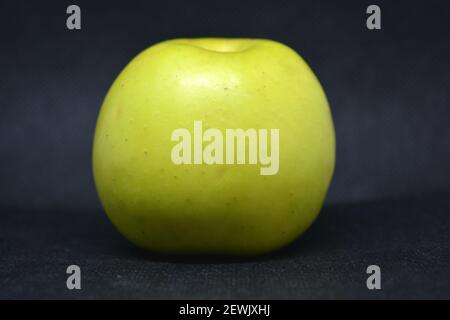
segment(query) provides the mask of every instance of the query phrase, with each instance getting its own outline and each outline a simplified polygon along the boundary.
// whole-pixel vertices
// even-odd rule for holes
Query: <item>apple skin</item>
[[[292,49],[275,41],[260,39],[238,39],[200,38],[168,40],[152,46],[141,53],[130,62],[115,80],[105,98],[98,118],[93,147],[93,171],[99,198],[110,220],[125,237],[138,246],[158,253],[199,254],[255,255],[273,251],[290,243],[306,230],[316,218],[322,206],[333,174],[335,159],[335,133],[327,99],[319,82],[304,60]],[[192,132],[194,120],[202,120],[204,128],[244,128],[278,128],[280,132],[279,172],[275,175],[259,175],[260,165],[175,165],[171,160],[171,150],[176,143],[170,140],[172,131],[178,128],[187,128]]]

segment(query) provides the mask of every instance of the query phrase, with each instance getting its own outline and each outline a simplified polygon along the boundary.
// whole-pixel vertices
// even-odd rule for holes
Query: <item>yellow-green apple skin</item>
[[[290,243],[306,230],[316,218],[322,206],[333,174],[335,159],[335,133],[328,102],[320,83],[303,59],[292,49],[275,41],[260,39],[199,38],[169,40],[152,46],[141,53],[130,62],[115,80],[105,98],[98,117],[93,149],[93,173],[100,200],[110,220],[125,237],[138,246],[158,253],[199,254],[256,255],[273,251]],[[172,149],[177,143],[171,140],[171,133],[178,128],[187,128],[192,134],[194,121],[203,121],[203,129],[216,128],[224,132],[228,128],[279,129],[279,171],[272,175],[260,175],[260,165],[250,164],[188,164],[176,165],[171,160]]]

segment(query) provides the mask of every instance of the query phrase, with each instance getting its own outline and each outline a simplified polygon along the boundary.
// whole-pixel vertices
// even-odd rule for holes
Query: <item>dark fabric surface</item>
[[[310,230],[290,246],[278,252],[257,258],[181,257],[154,255],[133,247],[115,231],[102,212],[50,211],[32,212],[2,208],[3,221],[0,225],[0,298],[184,298],[188,299],[207,298],[274,298],[450,298],[449,272],[450,268],[450,205],[448,192],[352,204],[326,207]],[[81,267],[82,283],[81,291],[66,290],[66,269],[71,263]],[[372,264],[380,265],[382,290],[370,291],[366,288],[366,267]]]

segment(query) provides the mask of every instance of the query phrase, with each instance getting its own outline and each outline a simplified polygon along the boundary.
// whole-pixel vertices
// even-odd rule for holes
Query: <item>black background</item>
[[[444,1],[210,1],[206,2],[190,1],[0,1],[0,8],[0,251],[0,297],[7,298],[450,298],[450,204],[450,160],[450,63],[449,24],[450,6]],[[325,206],[318,220],[307,234],[285,250],[256,259],[157,256],[137,250],[120,237],[104,216],[95,192],[91,170],[91,150],[96,118],[104,96],[113,80],[132,57],[150,45],[171,38],[203,36],[270,38],[287,44],[301,54],[318,76],[328,96],[336,127],[337,143],[336,171]],[[74,292],[65,288],[65,269],[71,263],[82,267],[83,290]],[[365,268],[371,264],[379,264],[383,273],[383,290],[367,291]],[[69,32],[66,27],[66,7],[78,3],[82,12],[82,30]],[[371,31],[366,28],[366,7],[377,3],[382,9],[382,30]]]

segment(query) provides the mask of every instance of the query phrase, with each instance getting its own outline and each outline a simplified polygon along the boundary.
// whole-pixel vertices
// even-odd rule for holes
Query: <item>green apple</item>
[[[272,40],[202,38],[169,40],[150,47],[133,59],[118,76],[106,96],[98,118],[93,147],[93,171],[99,198],[110,220],[125,237],[140,247],[156,252],[167,253],[253,255],[265,253],[282,247],[293,241],[311,225],[322,207],[334,169],[335,155],[335,134],[327,99],[317,78],[301,57],[289,47]]]

